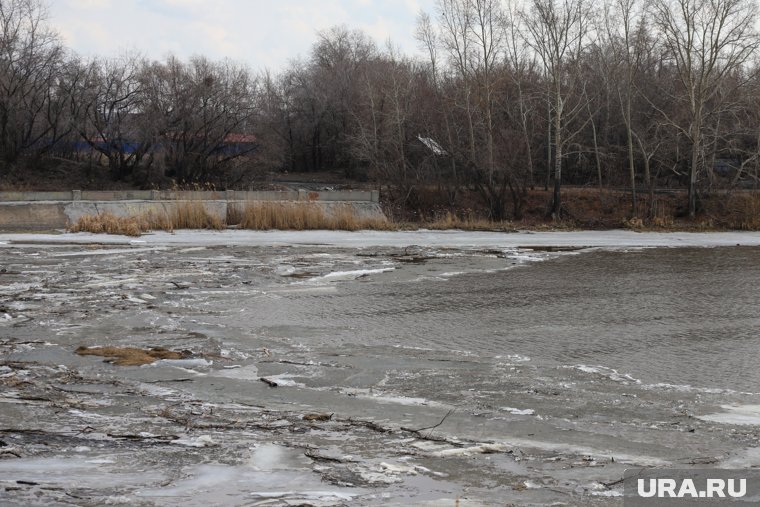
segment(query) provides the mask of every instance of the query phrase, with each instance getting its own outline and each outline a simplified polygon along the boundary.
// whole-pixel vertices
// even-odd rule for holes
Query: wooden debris
[[[279,384],[276,382],[272,380],[268,379],[264,377],[260,377],[259,379],[260,381],[265,383],[271,387],[278,387]]]
[[[305,456],[315,461],[322,462],[335,463],[339,463],[343,464],[348,463],[356,463],[357,460],[329,456],[318,453],[316,449],[307,449],[304,453]]]
[[[13,456],[17,458],[21,458],[23,456],[14,448],[0,448],[0,456],[3,455],[9,455]]]

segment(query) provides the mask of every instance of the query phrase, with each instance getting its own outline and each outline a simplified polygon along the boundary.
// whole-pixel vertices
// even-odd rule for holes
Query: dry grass
[[[326,228],[327,217],[322,208],[315,204],[311,203],[259,202],[246,205],[242,213],[240,223],[241,228],[257,230],[277,229],[282,230],[305,230]]]
[[[736,195],[730,198],[727,203],[729,210],[729,214],[735,217],[733,226],[738,229],[745,230],[760,230],[760,196],[756,193],[745,193],[740,195]]]
[[[421,227],[434,230],[440,230],[457,229],[471,231],[496,231],[515,230],[514,224],[507,221],[496,221],[470,216],[462,218],[448,211],[445,215],[433,221],[420,224]]]
[[[247,205],[240,215],[240,227],[245,229],[260,230],[276,229],[281,230],[347,230],[352,231],[365,229],[382,230],[389,230],[394,228],[390,222],[383,218],[368,218],[358,216],[351,206],[336,206],[328,213],[320,205],[313,203],[273,202],[257,202]]]
[[[79,347],[74,353],[83,356],[94,356],[105,357],[107,362],[121,366],[138,366],[152,363],[160,359],[182,359],[188,357],[185,353],[168,350],[160,347],[149,349],[143,349],[128,347]]]
[[[332,210],[332,215],[328,220],[328,225],[331,225],[330,229],[351,231],[362,230],[394,230],[398,228],[395,225],[384,217],[361,217],[357,215],[353,207],[347,205],[343,205]]]
[[[178,202],[169,216],[162,212],[149,212],[134,216],[119,217],[107,212],[96,215],[86,215],[81,217],[69,228],[69,232],[81,232],[102,233],[133,236],[139,236],[143,233],[153,230],[172,231],[176,229],[209,229],[220,230],[226,227],[225,223],[218,218],[208,213],[201,202]]]
[[[760,230],[760,194],[753,192],[739,192],[729,195],[717,195],[710,198],[704,203],[706,213],[710,222],[719,227],[733,229],[753,231]]]
[[[76,223],[69,227],[69,232],[85,232],[114,234],[132,236],[139,236],[143,233],[150,230],[173,230],[171,221],[163,214],[148,213],[137,216],[122,217],[116,216],[110,213],[103,213],[96,215],[86,215],[79,218]]]
[[[220,230],[226,227],[224,221],[208,212],[202,202],[194,201],[188,201],[184,202],[177,202],[171,217],[171,222],[173,229],[207,229]]]
[[[68,229],[72,232],[84,232],[118,234],[136,236],[151,230],[200,229],[209,229],[220,230],[226,228],[227,224],[239,224],[242,229],[263,230],[277,229],[282,230],[344,230],[353,231],[366,229],[377,230],[394,230],[396,226],[383,217],[360,217],[351,205],[335,205],[328,211],[318,204],[309,202],[298,203],[290,202],[258,202],[247,205],[243,210],[230,206],[225,221],[209,213],[201,202],[188,201],[177,203],[170,215],[151,213],[127,217],[118,217],[108,213],[84,216]]]

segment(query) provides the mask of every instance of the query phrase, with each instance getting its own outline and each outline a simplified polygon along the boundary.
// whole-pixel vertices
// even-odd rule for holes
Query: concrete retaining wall
[[[304,190],[292,191],[166,191],[151,190],[141,191],[87,191],[74,190],[57,192],[0,192],[0,203],[7,202],[69,201],[124,201],[139,200],[143,201],[186,200],[197,200],[202,201],[221,200],[232,201],[236,200],[251,201],[341,201],[364,202],[379,202],[379,191],[375,190],[368,191],[354,190],[326,191],[308,191]]]
[[[343,192],[171,192],[172,199],[162,198],[168,195],[162,192],[148,191],[152,198],[140,199],[144,192],[75,192],[33,193],[0,192],[0,231],[34,231],[66,228],[83,216],[108,213],[117,216],[134,216],[150,213],[171,216],[177,207],[191,203],[200,203],[209,214],[225,221],[229,211],[241,211],[250,203],[264,201],[287,202],[291,205],[316,204],[329,214],[348,205],[359,218],[384,218],[376,191],[366,192],[351,191]],[[115,199],[129,194],[133,199]],[[21,196],[30,196],[39,198],[22,200]]]

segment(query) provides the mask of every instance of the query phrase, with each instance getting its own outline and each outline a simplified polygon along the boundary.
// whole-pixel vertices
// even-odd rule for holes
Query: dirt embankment
[[[421,189],[411,193],[409,198],[402,202],[389,200],[388,194],[382,195],[385,212],[396,223],[438,229],[457,228],[473,230],[548,229],[579,229],[602,230],[624,228],[639,230],[687,231],[760,230],[760,194],[748,190],[720,191],[701,195],[697,216],[691,220],[687,213],[687,193],[682,190],[661,190],[652,195],[643,192],[637,195],[635,214],[632,208],[631,192],[588,188],[569,187],[562,190],[562,213],[559,218],[551,215],[552,190],[535,189],[527,191],[517,216],[512,201],[506,203],[506,220],[492,221],[482,198],[476,191],[460,190],[453,194],[437,189]]]

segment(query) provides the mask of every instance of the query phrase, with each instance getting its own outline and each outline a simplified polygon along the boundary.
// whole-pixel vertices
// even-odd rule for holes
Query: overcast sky
[[[434,0],[48,0],[50,20],[63,37],[68,46],[83,56],[115,56],[127,50],[137,50],[152,59],[163,59],[169,52],[185,58],[197,54],[217,59],[227,57],[250,66],[254,70],[265,69],[282,70],[292,58],[307,55],[317,31],[343,24],[351,28],[361,28],[381,45],[389,38],[407,54],[414,54],[418,48],[413,36],[417,16],[420,10],[433,11]]]

